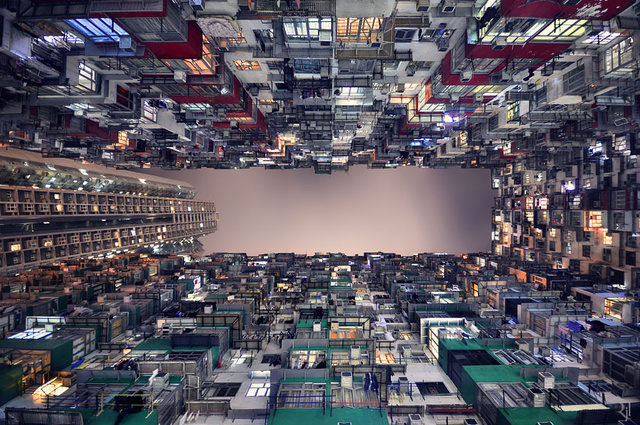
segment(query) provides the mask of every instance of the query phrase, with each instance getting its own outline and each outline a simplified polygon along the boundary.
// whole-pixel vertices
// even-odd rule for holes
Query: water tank
[[[313,324],[313,332],[321,332],[321,321],[314,321]]]

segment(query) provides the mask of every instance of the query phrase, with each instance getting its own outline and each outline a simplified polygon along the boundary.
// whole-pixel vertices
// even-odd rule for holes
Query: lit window
[[[597,34],[589,37],[581,43],[585,44],[606,45],[614,40],[622,34],[618,33],[613,33],[606,31],[602,31]]]
[[[589,223],[589,228],[598,228],[602,227],[602,212],[600,211],[593,211],[589,213],[589,218],[588,225]]]
[[[328,65],[327,61],[322,61],[318,59],[294,59],[293,66],[294,64],[294,72],[299,73],[320,73],[321,64]]]
[[[128,135],[127,131],[119,131],[118,134],[118,139],[117,144],[124,148],[128,147],[129,141]]]
[[[117,24],[108,18],[90,18],[88,19],[80,19],[66,20],[67,23],[77,30],[83,35],[95,42],[118,42],[121,36],[128,36],[129,34]]]
[[[591,28],[589,20],[563,19],[558,19],[551,22],[538,34],[534,37],[533,42],[572,42],[586,33],[588,28]]]
[[[206,103],[185,103],[181,105],[183,109],[193,112],[205,112],[210,106],[210,104]]]
[[[505,91],[505,86],[503,85],[478,85],[480,86],[476,86],[472,91],[471,94],[481,93],[487,96],[493,96],[497,95],[503,91],[504,89]]]
[[[251,70],[259,70],[261,69],[259,64],[257,61],[243,60],[234,60],[234,63],[237,69],[242,71]]]
[[[262,383],[251,383],[245,397],[264,397],[270,395],[270,382],[264,382]]]
[[[156,122],[157,118],[157,111],[158,109],[156,107],[152,106],[149,100],[144,100],[143,105],[143,112],[142,114],[144,118],[150,121],[155,122]]]
[[[185,59],[184,62],[195,74],[203,74],[208,75],[215,74],[217,65],[217,61],[214,57],[213,49],[207,39],[203,35],[202,52],[202,57],[199,59]]]
[[[98,74],[91,68],[83,62],[79,62],[79,83],[78,85],[86,89],[94,92],[97,91],[98,83]]]
[[[340,96],[344,97],[357,96],[364,96],[364,88],[362,87],[344,87],[340,88]]]
[[[420,110],[421,114],[422,113],[445,112],[446,108],[446,104],[428,103],[426,103]]]
[[[545,20],[535,19],[499,19],[495,24],[482,27],[479,32],[482,43],[491,43],[498,38],[505,40],[509,45],[514,43],[521,44],[526,43],[532,37],[542,29],[546,24]]]
[[[515,122],[519,121],[519,102],[513,102],[508,104],[507,111],[507,122]],[[528,173],[525,177],[529,177]]]
[[[69,48],[73,46],[84,46],[84,41],[71,32],[65,32],[64,35],[46,35],[42,37],[44,41],[56,47],[61,48]]]
[[[635,68],[633,51],[633,38],[627,38],[608,49],[601,55],[600,62],[601,69],[607,78],[632,78],[632,72]]]
[[[245,44],[248,42],[240,29],[237,36],[232,38],[228,38],[227,41],[230,44],[237,44],[235,45],[241,44]]]
[[[366,18],[338,18],[337,23],[336,36],[338,41],[345,42],[353,42],[370,43],[377,40],[382,28],[383,18],[381,17],[370,17]]]

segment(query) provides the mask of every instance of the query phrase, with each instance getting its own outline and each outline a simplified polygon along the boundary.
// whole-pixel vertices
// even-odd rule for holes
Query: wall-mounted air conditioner
[[[118,44],[119,48],[120,49],[126,52],[134,52],[135,50],[135,45],[131,36],[120,36]]]
[[[416,11],[423,12],[428,12],[429,10],[430,4],[430,0],[417,0],[416,9]]]
[[[187,73],[184,71],[174,71],[174,80],[178,83],[186,83],[187,81]]]
[[[492,49],[495,50],[503,50],[508,45],[507,38],[505,37],[496,37],[492,43]]]
[[[319,34],[319,39],[321,46],[330,46],[332,41],[332,36],[331,31],[320,31]]]
[[[189,0],[189,4],[194,11],[203,11],[204,9],[205,4],[205,0]]]
[[[456,8],[457,7],[453,4],[447,4],[447,3],[443,5],[441,11],[443,13],[452,14],[455,12]]]
[[[467,71],[463,71],[461,74],[460,80],[463,82],[469,82],[473,77],[473,72],[469,70]]]
[[[421,415],[419,414],[409,414],[409,425],[421,425],[423,424]]]

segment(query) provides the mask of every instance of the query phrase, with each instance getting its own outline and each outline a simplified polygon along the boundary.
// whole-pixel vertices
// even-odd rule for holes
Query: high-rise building
[[[195,200],[195,189],[189,184],[160,177],[77,162],[68,159],[43,157],[34,153],[10,149],[0,152],[0,208],[1,212],[0,231],[0,271],[7,273],[73,257],[88,257],[143,248],[159,251],[168,246],[187,242],[216,230],[218,217],[214,202]]]

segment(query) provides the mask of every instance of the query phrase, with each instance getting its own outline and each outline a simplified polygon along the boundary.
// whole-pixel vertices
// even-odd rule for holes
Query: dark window
[[[582,247],[582,256],[588,258],[591,256],[591,247],[587,245],[586,245]]]
[[[636,253],[633,251],[626,251],[625,260],[626,265],[635,266],[636,266]]]

